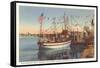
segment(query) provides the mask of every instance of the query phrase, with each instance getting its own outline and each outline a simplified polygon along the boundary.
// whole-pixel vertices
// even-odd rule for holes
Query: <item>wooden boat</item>
[[[46,49],[50,48],[49,49],[61,48],[68,47],[69,49],[71,42],[71,40],[69,40],[68,35],[68,30],[66,28],[66,24],[67,26],[66,22],[65,13],[64,16],[64,28],[61,33],[58,34],[57,29],[56,25],[57,26],[56,20],[55,22],[56,18],[53,18],[53,28],[55,28],[51,31],[53,31],[53,34],[49,34],[49,39],[48,36],[45,35],[45,36],[44,35],[42,31],[42,27],[43,19],[41,19],[40,24],[40,39],[38,43],[39,43],[41,49],[42,48],[48,48]],[[43,14],[41,14],[41,17],[43,17]],[[45,41],[44,37],[47,39]],[[61,37],[62,36],[64,37]],[[51,38],[53,39],[50,39]],[[58,42],[58,40],[59,40],[59,41]]]
[[[74,26],[76,27],[72,29],[71,27],[72,30],[70,30],[70,36],[72,37],[69,37],[67,27],[66,29],[67,23],[66,25],[65,14],[64,17],[64,29],[62,29],[62,32],[58,33],[56,29],[57,29],[56,25],[57,27],[57,24],[54,17],[53,22],[53,28],[55,29],[52,29],[53,33],[54,34],[47,34],[49,35],[44,34],[46,35],[42,34],[42,31],[41,30],[43,29],[40,29],[40,37],[39,42],[38,42],[40,46],[39,45],[40,51],[39,49],[40,53],[39,51],[39,57],[43,57],[42,56],[44,57],[41,59],[46,59],[47,58],[48,60],[48,57],[52,57],[55,56],[55,58],[58,54],[58,57],[60,53],[62,57],[63,55],[62,56],[63,52],[66,52],[64,53],[69,52],[68,56],[69,54],[70,56],[70,45],[74,45],[83,44],[85,45],[86,40],[85,42],[83,39],[85,36],[82,34],[85,33],[82,27],[81,29],[80,29],[78,24]],[[43,28],[41,26],[42,26],[42,22],[41,24],[40,28]],[[93,22],[92,25],[93,27]],[[45,39],[43,38],[46,37]]]

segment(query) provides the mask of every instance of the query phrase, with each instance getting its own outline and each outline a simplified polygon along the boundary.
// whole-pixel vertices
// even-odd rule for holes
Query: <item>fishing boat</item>
[[[57,26],[56,28],[57,25],[55,16],[53,19],[53,23],[52,21],[53,26],[53,30],[52,28],[53,34],[43,34],[42,30],[43,22],[43,14],[41,14],[40,19],[40,38],[38,43],[40,46],[38,47],[42,48],[49,49],[64,48],[70,48],[71,40],[69,38],[68,31],[66,27],[67,23],[66,25],[66,19],[65,12],[63,18],[64,22],[63,20],[64,29],[62,29],[62,30],[59,34],[57,31]]]

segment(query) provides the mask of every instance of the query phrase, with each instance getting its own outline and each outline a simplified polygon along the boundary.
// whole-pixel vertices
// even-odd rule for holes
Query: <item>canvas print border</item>
[[[18,1],[14,1],[12,2],[11,3],[11,66],[27,66],[40,65],[44,65],[57,64],[61,64],[74,63],[89,62],[97,62],[98,58],[98,7],[96,6],[83,5],[79,5],[67,4],[62,4],[50,3],[46,3],[34,2],[30,2]],[[95,29],[96,31],[95,36],[96,34],[95,41],[95,58],[94,59],[84,60],[80,60],[76,59],[78,60],[73,60],[73,62],[69,60],[67,63],[66,61],[64,62],[63,60],[59,62],[59,60],[54,61],[53,60],[49,61],[42,61],[44,62],[39,61],[35,63],[36,62],[29,62],[19,63],[19,48],[18,50],[19,47],[18,42],[19,44],[18,40],[19,36],[17,33],[19,32],[18,28],[19,28],[18,24],[19,26],[18,20],[19,22],[18,13],[19,15],[18,11],[19,13],[18,8],[19,8],[18,5],[20,5],[20,4],[24,6],[25,5],[30,6],[34,6],[32,5],[36,6],[41,5],[39,6],[45,7],[47,5],[49,7],[54,7],[54,6],[58,8],[61,7],[59,8],[64,8],[62,7],[66,8],[67,6],[67,8],[71,6],[75,8],[75,7],[78,8],[76,7],[81,8],[85,8],[90,9],[88,8],[93,9],[91,8],[95,9],[95,16],[96,14],[95,21],[96,22]],[[53,61],[54,63],[51,62]],[[58,62],[60,63],[57,63]]]

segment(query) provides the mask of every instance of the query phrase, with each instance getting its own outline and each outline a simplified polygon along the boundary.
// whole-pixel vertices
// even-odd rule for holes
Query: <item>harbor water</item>
[[[73,58],[77,59],[80,58],[80,55],[83,50],[84,50],[85,46],[86,45],[70,45],[70,48],[57,49],[49,50],[48,49],[44,50],[45,49],[41,50],[39,49],[39,45],[37,43],[39,39],[37,36],[20,36],[19,39],[19,60],[20,62],[29,61],[36,61],[40,60],[38,61],[43,60],[49,60],[64,59],[75,59]],[[46,55],[45,53],[46,51]]]

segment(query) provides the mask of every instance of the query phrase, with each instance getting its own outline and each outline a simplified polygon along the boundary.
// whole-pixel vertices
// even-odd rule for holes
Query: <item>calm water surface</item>
[[[20,59],[19,57],[20,61],[29,61],[38,60],[38,44],[37,46],[38,37],[32,36],[28,37],[30,36],[26,37],[21,37],[20,35],[19,42],[19,51],[20,49],[19,53]]]
[[[73,58],[80,58],[80,53],[82,51],[82,49],[84,49],[84,45],[77,45],[77,46],[73,45],[70,46],[71,49],[70,50],[65,48],[65,49],[56,49],[56,50],[51,50],[51,51],[50,50],[47,50],[47,51],[45,50],[46,53],[48,51],[48,55],[47,56],[43,54],[43,52],[39,50],[39,45],[37,43],[39,39],[37,36],[20,36],[20,38],[19,38],[19,60],[20,60],[20,62],[23,62],[23,61],[37,61],[37,60],[42,60],[38,58],[42,57],[44,60],[49,60],[50,59],[51,60],[51,59],[69,59],[69,56],[72,60]],[[50,53],[52,52],[53,55],[49,54]],[[56,50],[57,50],[58,53],[56,53]],[[56,54],[53,54],[53,53],[56,53]],[[40,57],[39,56],[40,56]],[[49,56],[49,57],[48,56]]]

